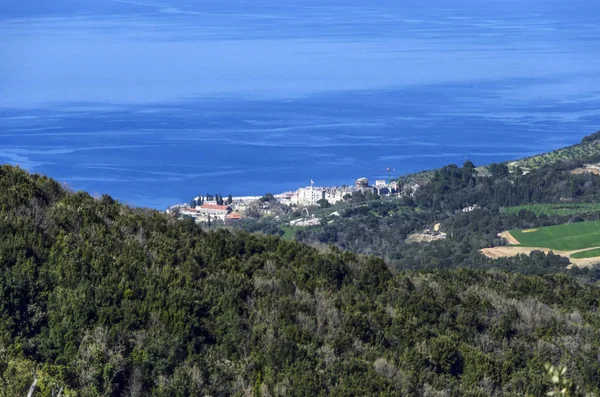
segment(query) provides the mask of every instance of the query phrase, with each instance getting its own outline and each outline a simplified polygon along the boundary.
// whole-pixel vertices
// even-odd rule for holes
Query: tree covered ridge
[[[591,392],[599,392],[600,317],[597,312],[600,287],[562,275],[528,276],[492,271],[459,270],[391,273],[382,260],[332,249],[324,254],[303,244],[257,235],[223,230],[207,233],[187,221],[176,221],[155,211],[128,208],[105,196],[97,200],[84,193],[67,193],[52,179],[30,175],[15,167],[0,167],[0,396],[24,395],[34,376],[40,378],[36,395],[49,396],[53,387],[66,387],[63,395],[98,396],[175,396],[206,395],[217,396],[394,395],[543,395],[549,387],[543,364],[548,362],[568,364],[571,378]]]
[[[541,267],[521,257],[510,258],[500,261],[486,258],[479,254],[479,249],[507,244],[497,234],[506,230],[535,228],[565,223],[600,219],[600,212],[595,209],[577,214],[535,213],[527,209],[511,212],[511,208],[533,204],[578,205],[597,203],[600,199],[600,176],[593,173],[573,173],[573,170],[583,166],[581,159],[556,162],[525,173],[517,171],[511,173],[505,164],[491,164],[484,173],[467,160],[463,166],[449,165],[430,172],[428,181],[411,196],[386,197],[363,203],[345,203],[333,208],[339,216],[325,215],[319,227],[297,228],[292,237],[300,242],[317,245],[332,244],[349,251],[380,256],[398,270],[413,269],[451,268],[462,266],[482,268],[515,269],[525,273],[538,273]],[[289,224],[283,221],[266,218],[239,224],[247,230],[282,235]],[[440,230],[446,233],[448,238],[426,244],[415,243],[408,238],[413,234],[432,229],[437,222],[441,224]],[[544,270],[565,271],[568,262],[554,255]],[[534,265],[525,264],[524,260]]]

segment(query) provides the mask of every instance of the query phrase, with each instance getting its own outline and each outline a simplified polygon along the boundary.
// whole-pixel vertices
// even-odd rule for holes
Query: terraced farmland
[[[562,203],[560,204],[541,204],[506,207],[503,210],[504,213],[517,215],[522,210],[526,210],[531,212],[538,216],[541,215],[573,215],[592,212],[600,212],[600,203]]]
[[[596,247],[600,247],[600,221],[584,222],[565,224],[529,230],[513,230],[509,233],[520,242],[520,246],[527,247],[536,247],[562,251],[570,251]]]
[[[597,157],[600,153],[600,143],[596,141],[588,142],[564,148],[551,152],[538,155],[515,161],[510,163],[510,167],[520,167],[526,169],[534,169],[546,165],[554,163],[561,160],[570,160],[572,159],[585,160]]]

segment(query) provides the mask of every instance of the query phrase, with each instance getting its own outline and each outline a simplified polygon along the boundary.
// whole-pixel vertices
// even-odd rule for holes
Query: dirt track
[[[600,247],[591,247],[583,249],[570,251],[564,251],[552,250],[547,248],[512,246],[501,246],[499,247],[487,248],[480,250],[480,251],[489,258],[496,259],[503,257],[509,257],[516,256],[520,254],[524,254],[528,255],[533,251],[538,250],[546,253],[551,252],[557,255],[563,256],[569,259],[571,266],[586,267],[600,263],[600,257],[576,259],[577,258],[570,258],[571,255],[575,253],[589,250]],[[518,245],[521,243],[511,235],[510,232],[506,231],[498,234],[499,237],[503,237],[510,245]],[[534,231],[538,229],[531,229],[527,231]]]
[[[507,240],[507,241],[509,244],[518,245],[521,243],[511,235],[510,232],[506,231],[498,234],[498,236],[502,237]]]

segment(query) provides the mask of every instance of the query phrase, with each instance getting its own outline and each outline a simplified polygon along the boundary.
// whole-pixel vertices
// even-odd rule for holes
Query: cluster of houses
[[[376,180],[375,185],[371,187],[367,178],[360,178],[355,181],[354,186],[316,187],[312,181],[310,185],[291,192],[286,192],[275,196],[281,203],[296,206],[306,206],[317,205],[321,200],[325,200],[332,204],[344,201],[355,192],[359,191],[363,193],[370,191],[380,196],[386,196],[398,192],[398,185],[396,181],[388,183],[384,180]]]
[[[193,207],[189,205],[185,204],[176,205],[167,209],[167,213],[176,215],[182,218],[189,218],[193,219],[198,223],[209,223],[213,221],[220,221],[224,223],[232,223],[241,219],[242,219],[242,215],[238,212],[233,212],[231,205],[226,204],[220,205],[213,203],[204,203],[204,204]]]
[[[397,194],[412,195],[420,186],[404,186],[401,192],[396,181],[390,182],[383,180],[376,180],[374,185],[370,186],[368,178],[358,178],[352,186],[316,187],[311,179],[311,185],[294,191],[278,194],[273,196],[280,204],[298,207],[320,205],[324,199],[332,205],[346,200],[357,192],[365,193],[369,192],[382,196]],[[230,197],[225,202],[222,198],[218,200],[211,197],[206,198],[198,197],[194,198],[190,204],[179,204],[168,208],[166,212],[180,218],[192,218],[198,223],[210,223],[216,221],[229,224],[239,221],[250,208],[257,209],[265,213],[269,211],[268,207],[271,203],[260,200],[261,196]],[[317,219],[300,219],[297,226],[308,226],[319,224]]]

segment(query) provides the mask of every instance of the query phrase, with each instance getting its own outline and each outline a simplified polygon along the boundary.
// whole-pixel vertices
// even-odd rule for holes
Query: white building
[[[289,225],[294,226],[304,226],[302,227],[309,226],[316,226],[320,225],[321,222],[319,218],[311,217],[313,218],[302,218],[290,221]]]
[[[263,196],[239,196],[235,197],[232,197],[233,203],[249,203],[260,199]]]
[[[279,200],[282,202],[300,206],[301,205],[307,206],[314,205],[318,205],[318,201],[322,199],[327,200],[330,204],[334,204],[343,201],[345,195],[353,193],[356,189],[352,187],[315,187],[307,186],[296,191]]]
[[[290,199],[290,203],[294,205],[317,205],[317,202],[324,197],[325,188],[309,186],[307,187],[301,188],[294,192]]]
[[[355,189],[352,187],[334,187],[332,188],[327,188],[325,191],[325,198],[329,203],[334,204],[343,201],[345,196],[352,193]]]
[[[173,205],[167,208],[166,213],[169,214],[177,213],[183,209],[188,208],[188,204],[175,204],[177,205]]]
[[[226,205],[207,204],[203,204],[202,206],[196,208],[200,216],[204,216],[208,217],[209,216],[217,218],[223,221],[225,221],[227,215],[232,212],[232,208],[230,206]]]
[[[193,218],[197,221],[208,221],[209,217],[214,220],[218,219],[222,221],[226,220],[228,214],[232,213],[232,208],[227,205],[206,204],[193,208],[187,207],[180,209],[180,215],[189,217]]]
[[[295,192],[289,191],[287,192],[286,192],[274,195],[274,196],[280,203],[289,205],[292,204],[292,199],[294,196]]]

